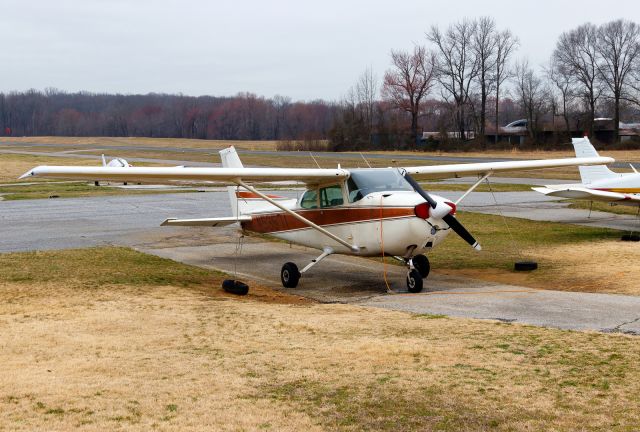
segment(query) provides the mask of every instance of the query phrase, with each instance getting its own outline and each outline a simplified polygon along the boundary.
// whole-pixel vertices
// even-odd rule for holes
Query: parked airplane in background
[[[631,165],[633,173],[615,173],[603,165],[595,166],[579,166],[582,183],[572,184],[550,185],[531,189],[549,196],[595,201],[609,202],[623,205],[640,206],[640,173]],[[588,137],[572,139],[577,158],[584,158],[599,157],[598,153],[590,142]]]
[[[300,277],[324,258],[334,253],[364,256],[394,256],[407,266],[407,287],[410,292],[420,292],[430,269],[429,260],[425,255],[445,239],[450,232],[454,231],[475,249],[480,250],[480,245],[455,216],[457,205],[482,182],[495,172],[499,172],[612,163],[614,159],[603,157],[576,158],[423,166],[400,168],[343,169],[339,166],[335,169],[267,168],[244,168],[234,148],[230,148],[220,151],[223,168],[39,166],[24,174],[21,178],[34,177],[146,182],[195,181],[210,181],[230,183],[236,185],[229,188],[232,216],[220,218],[186,219],[168,219],[161,225],[178,226],[203,226],[214,227],[239,223],[244,230],[260,233],[267,233],[284,240],[322,250],[321,254],[301,270],[294,263],[288,262],[281,268],[281,282],[286,287],[296,287]],[[415,179],[459,177],[463,175],[477,175],[481,177],[456,202],[425,192]],[[268,183],[291,180],[306,184],[307,189],[298,200],[265,194],[247,183]]]
[[[122,158],[115,158],[110,161],[107,164],[104,154],[102,154],[102,166],[105,167],[131,167],[132,165],[126,160]]]

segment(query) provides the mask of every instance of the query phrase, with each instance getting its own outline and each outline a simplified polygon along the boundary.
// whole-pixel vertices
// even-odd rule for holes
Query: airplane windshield
[[[413,191],[412,187],[400,173],[397,169],[374,169],[368,170],[365,169],[361,170],[352,170],[347,183],[349,194],[349,201],[354,202],[363,198],[367,195],[374,192],[401,191]]]

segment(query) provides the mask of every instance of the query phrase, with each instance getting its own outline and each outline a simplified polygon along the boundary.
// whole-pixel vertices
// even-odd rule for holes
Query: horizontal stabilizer
[[[634,202],[640,203],[640,196],[637,195],[591,189],[580,187],[553,188],[547,187],[534,187],[532,189],[545,195],[573,199],[581,199],[594,201],[613,202],[617,202],[624,201],[629,203]]]
[[[218,227],[230,225],[239,222],[246,222],[251,220],[251,216],[245,216],[232,217],[214,218],[190,219],[180,219],[170,218],[165,220],[160,226],[190,226],[213,227]]]

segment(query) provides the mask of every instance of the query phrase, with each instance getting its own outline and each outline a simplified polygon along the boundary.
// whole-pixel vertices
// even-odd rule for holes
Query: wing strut
[[[490,172],[483,176],[473,185],[455,202],[456,206],[469,194],[474,190],[484,181],[490,177],[490,176],[494,173]]]
[[[233,179],[234,183],[238,184],[251,192],[256,194],[266,201],[275,206],[299,220],[305,224],[323,234],[355,252],[359,250],[358,246],[353,245],[316,224],[290,209],[286,207],[239,179]]]

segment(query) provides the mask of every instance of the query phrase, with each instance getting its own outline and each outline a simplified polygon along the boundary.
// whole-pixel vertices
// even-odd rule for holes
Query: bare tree
[[[496,130],[495,139],[496,144],[498,140],[498,133],[500,129],[499,122],[499,114],[500,92],[501,85],[511,76],[508,66],[509,59],[517,47],[519,42],[517,38],[508,30],[505,30],[497,35],[495,73],[494,77],[495,93],[495,126]]]
[[[376,106],[376,99],[378,92],[378,79],[371,68],[367,68],[360,76],[356,82],[354,90],[358,106],[365,125],[368,131],[369,138],[370,144],[371,142],[373,133],[374,115]]]
[[[478,81],[480,92],[480,113],[479,132],[483,145],[485,141],[486,111],[487,98],[493,84],[497,58],[498,44],[499,40],[494,19],[487,17],[483,17],[478,20],[473,38],[473,48],[478,64]]]
[[[383,95],[397,108],[409,113],[411,117],[411,138],[415,144],[418,139],[418,118],[420,111],[420,104],[425,95],[429,92],[433,85],[434,71],[434,55],[423,46],[415,45],[412,53],[395,50],[391,52],[392,68],[385,73],[383,87]]]
[[[539,121],[544,111],[545,106],[548,100],[548,90],[544,85],[544,81],[531,69],[527,60],[523,60],[516,65],[515,72],[515,79],[516,89],[521,107],[528,121],[528,129],[530,137],[535,140],[539,129]]]
[[[547,77],[548,79],[555,89],[551,96],[558,101],[554,104],[562,106],[562,112],[565,130],[568,134],[570,131],[570,122],[569,113],[574,97],[574,91],[573,87],[574,83],[572,76],[563,64],[556,61],[554,57],[552,57],[549,68],[547,70]],[[554,110],[554,117],[555,115],[557,110]]]
[[[461,140],[466,138],[466,126],[465,106],[469,103],[470,88],[479,71],[479,63],[473,51],[473,39],[477,25],[474,21],[465,20],[449,27],[443,34],[437,26],[432,26],[430,30],[426,35],[427,39],[436,46],[438,53],[436,57],[436,75],[443,91],[443,98],[448,101],[452,98],[456,108],[455,112],[456,122]]]
[[[588,107],[589,112],[588,125],[589,134],[593,133],[593,124],[595,116],[597,102],[601,95],[602,89],[599,81],[598,60],[598,31],[595,25],[589,23],[581,26],[560,36],[553,54],[554,60],[573,76],[579,84],[581,93]]]
[[[624,20],[616,20],[603,25],[599,28],[597,49],[601,59],[598,65],[598,70],[614,101],[614,138],[617,142],[619,135],[620,109],[620,102],[624,95],[630,76],[632,68],[640,56],[640,26],[633,22]]]

